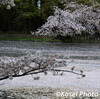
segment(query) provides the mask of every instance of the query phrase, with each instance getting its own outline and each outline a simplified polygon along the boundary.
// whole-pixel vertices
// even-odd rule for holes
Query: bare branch
[[[63,71],[61,72],[67,72],[72,73],[78,75],[84,75],[82,73],[78,73],[73,71],[67,70],[54,69],[51,69],[51,71],[55,71],[59,72]]]

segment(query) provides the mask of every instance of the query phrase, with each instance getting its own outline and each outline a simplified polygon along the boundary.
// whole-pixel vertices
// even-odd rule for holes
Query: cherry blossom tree
[[[12,79],[14,78],[12,77],[18,77],[28,75],[37,74],[43,72],[44,72],[45,75],[47,75],[47,71],[57,72],[55,73],[57,74],[59,72],[67,72],[79,75],[83,77],[85,77],[85,76],[82,71],[81,69],[79,73],[78,71],[78,73],[74,71],[74,68],[76,67],[72,67],[71,70],[61,70],[57,69],[57,67],[66,66],[66,61],[65,59],[59,60],[58,57],[60,56],[56,55],[51,55],[47,57],[44,57],[42,56],[40,51],[38,51],[34,54],[32,54],[28,52],[27,55],[19,57],[8,57],[4,56],[6,57],[1,57],[0,60],[0,80],[9,79],[7,78]],[[70,61],[69,63],[71,63]],[[36,79],[38,79],[37,77]]]
[[[9,9],[10,9],[10,8],[15,6],[14,0],[0,0],[0,4],[3,5],[7,5],[7,7],[5,8]]]
[[[93,5],[89,6],[84,5],[75,3],[76,2],[65,3],[65,8],[63,10],[57,7],[54,7],[54,15],[48,17],[47,21],[41,28],[37,29],[37,31],[36,32],[32,32],[32,34],[39,35],[44,35],[53,36],[55,37],[59,35],[64,36],[72,36],[76,34],[80,34],[84,33],[84,32],[89,34],[93,34],[97,31],[99,34],[100,32],[100,4]]]

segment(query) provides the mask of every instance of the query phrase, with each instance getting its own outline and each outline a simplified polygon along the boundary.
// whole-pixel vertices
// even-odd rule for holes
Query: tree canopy
[[[44,24],[46,20],[49,16],[53,14],[54,8],[53,10],[53,6],[58,5],[60,0],[56,1],[58,0],[45,0],[47,1],[43,0],[13,0],[15,1],[11,0],[1,0],[0,3],[1,4],[0,11],[0,31],[22,31],[28,33],[33,30],[34,31],[39,27]]]
[[[100,1],[98,0],[97,1],[93,0],[68,0],[66,3],[66,0],[0,0],[0,31],[4,31],[5,32],[10,31],[10,33],[13,31],[19,31],[23,33],[30,33],[30,31],[35,31],[41,27],[41,26],[45,28],[45,30],[47,29],[46,22],[48,22],[55,21],[54,23],[52,22],[52,25],[54,25],[52,31],[50,25],[51,24],[48,24],[50,28],[49,31],[53,32],[54,31],[58,32],[58,30],[60,30],[58,34],[61,32],[61,36],[62,35],[67,32],[68,35],[72,35],[71,32],[75,33],[80,34],[81,30],[83,33],[85,29],[89,34],[90,32],[92,33],[96,31],[97,33],[99,30],[99,25],[97,25],[99,21],[99,16],[97,20],[97,18],[94,18],[99,15],[99,11],[98,13],[98,14],[95,12],[100,10],[98,3],[100,3]],[[70,5],[68,3],[72,1],[73,3],[73,1],[80,5],[81,6],[77,8],[73,7],[69,7],[68,10],[66,7]],[[91,25],[81,23],[83,22],[79,22],[79,19],[82,21],[81,19],[82,17],[84,21],[86,21],[86,15],[84,18],[83,16],[86,14],[88,18],[89,17],[91,18],[89,19],[88,19],[86,23],[93,24]],[[68,20],[69,18],[70,23],[74,23],[69,26],[67,24],[68,22],[67,18]],[[84,14],[80,13],[85,9]],[[94,22],[91,20],[89,20],[93,17]],[[90,31],[88,26],[91,26],[92,30],[91,28]],[[75,4],[72,4],[72,6],[75,6]],[[75,9],[77,10],[73,11],[71,11]],[[37,34],[41,34],[42,33],[37,33]],[[59,22],[59,26],[57,25]],[[78,16],[79,18],[77,21]],[[67,27],[68,28],[66,28],[65,24]],[[68,17],[69,15],[70,17],[70,18]],[[88,22],[92,21],[91,22],[91,23]],[[67,14],[62,14],[65,13]],[[79,14],[80,16],[77,15]],[[64,30],[65,27],[66,29]],[[53,34],[54,35],[57,33]],[[42,30],[40,31],[42,32]],[[88,10],[89,9],[91,10]],[[60,17],[57,17],[58,16]],[[46,25],[43,25],[44,24]],[[85,28],[86,27],[88,28]],[[69,32],[71,33],[68,33]]]
[[[54,13],[54,15],[48,17],[47,22],[40,28],[35,32],[32,33],[38,35],[42,35],[55,36],[53,37],[61,35],[62,36],[71,36],[73,35],[85,33],[90,34],[100,33],[100,4],[96,3],[98,4],[88,5],[78,4],[75,2],[71,2],[69,3],[65,3],[65,8],[63,9],[56,7]]]

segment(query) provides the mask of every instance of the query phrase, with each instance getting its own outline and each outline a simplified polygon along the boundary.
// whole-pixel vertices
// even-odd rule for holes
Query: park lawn
[[[39,42],[37,41],[42,42],[58,42],[71,43],[95,43],[93,42],[98,43],[100,43],[100,41],[95,41],[92,39],[90,40],[86,39],[88,40],[77,39],[79,40],[71,39],[73,40],[67,39],[63,41],[59,40],[61,39],[53,38],[2,38],[4,39],[0,39],[1,42],[2,40],[9,41],[35,41]]]

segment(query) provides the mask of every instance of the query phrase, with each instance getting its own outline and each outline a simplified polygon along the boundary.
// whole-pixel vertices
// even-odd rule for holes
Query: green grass
[[[23,39],[19,38],[6,38],[4,39],[5,38],[1,39],[0,40],[13,41],[33,41],[46,42],[62,42],[60,39],[59,39],[51,38],[53,39],[49,38],[45,38],[47,39],[41,38],[21,38]],[[77,40],[73,39],[72,41],[69,39],[67,39],[63,42],[67,43],[91,43],[96,42],[100,43],[100,41],[94,41],[93,39],[89,40],[80,40],[82,39]]]
[[[47,39],[41,38],[21,38],[23,39],[19,38],[7,38],[3,39],[0,39],[0,40],[4,40],[15,41],[35,41],[48,42],[53,42],[51,41],[55,42],[59,42],[62,41],[57,39],[53,39],[47,38],[49,39],[45,38]]]
[[[57,42],[55,41],[60,41],[62,40],[54,39],[47,39],[39,38],[35,38],[31,39],[30,37],[30,39],[24,38],[25,39],[21,39],[19,40],[26,41],[44,41],[42,42],[46,41],[44,42],[54,41]]]

